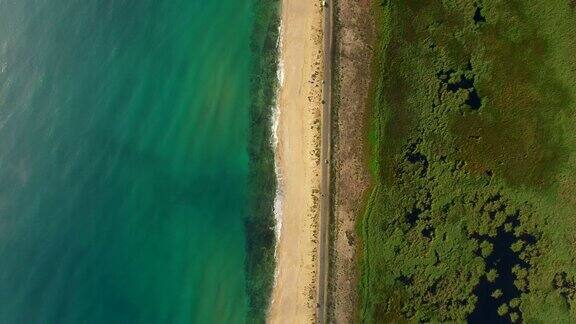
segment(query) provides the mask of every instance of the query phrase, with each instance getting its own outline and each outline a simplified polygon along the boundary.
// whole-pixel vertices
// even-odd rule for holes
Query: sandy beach
[[[279,91],[278,105],[279,115],[277,134],[278,144],[276,155],[278,170],[281,176],[280,189],[282,196],[280,237],[277,248],[277,276],[268,317],[269,323],[309,323],[314,321],[315,311],[317,240],[318,204],[320,163],[319,157],[321,93],[321,50],[322,46],[321,25],[321,8],[320,1],[299,0],[283,0],[282,9],[282,43],[281,58],[283,65],[283,83]]]

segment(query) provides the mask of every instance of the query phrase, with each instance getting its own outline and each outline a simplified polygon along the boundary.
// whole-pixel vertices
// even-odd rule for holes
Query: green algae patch
[[[360,314],[362,322],[409,322],[432,321],[513,322],[575,319],[573,286],[576,263],[570,256],[576,237],[569,229],[576,225],[576,183],[572,179],[576,176],[574,95],[576,91],[576,13],[568,1],[408,1],[385,1],[377,6],[383,13],[379,48],[384,49],[376,59],[379,67],[374,92],[374,119],[373,123],[375,186],[359,230],[363,245],[361,253]]]
[[[249,306],[246,323],[265,323],[273,287],[276,262],[274,253],[276,241],[275,230],[276,222],[274,212],[274,203],[277,187],[272,140],[272,116],[275,103],[278,84],[277,73],[279,49],[280,2],[276,0],[255,0],[253,4],[254,24],[251,41],[251,48],[253,56],[251,74],[251,85],[250,92],[251,96],[249,137],[249,173],[248,214],[244,221],[244,226],[246,230],[246,286],[249,302]]]

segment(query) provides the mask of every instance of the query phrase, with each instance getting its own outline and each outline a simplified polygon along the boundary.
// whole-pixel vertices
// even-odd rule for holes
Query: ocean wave
[[[277,157],[278,152],[277,151],[279,139],[278,136],[278,131],[280,112],[278,100],[280,88],[283,86],[284,74],[282,56],[282,22],[280,22],[279,29],[279,38],[278,36],[277,46],[279,50],[278,55],[277,78],[278,84],[276,92],[275,102],[272,115],[272,144],[275,155],[275,170],[277,181],[277,185],[276,194],[274,202],[274,213],[276,220],[276,225],[275,229],[277,241],[277,246],[281,235],[282,219],[282,176]]]
[[[283,23],[281,20],[279,26],[277,45],[278,51],[277,80],[277,85],[271,121],[272,135],[272,145],[274,153],[274,164],[277,182],[275,199],[274,200],[274,214],[276,222],[275,226],[276,242],[275,251],[274,253],[276,261],[277,259],[277,252],[281,234],[282,222],[283,183],[282,175],[278,161],[278,143],[279,141],[278,130],[280,114],[279,100],[279,93],[284,81],[284,75],[282,55],[282,37]],[[278,275],[278,265],[274,272],[274,286],[276,286]]]

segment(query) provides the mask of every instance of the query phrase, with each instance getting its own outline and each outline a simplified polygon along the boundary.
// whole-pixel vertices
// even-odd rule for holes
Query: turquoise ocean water
[[[247,211],[249,162],[250,72],[252,57],[250,43],[254,14],[248,0],[0,0],[0,323],[243,323],[249,307],[246,285],[246,234],[243,219]]]

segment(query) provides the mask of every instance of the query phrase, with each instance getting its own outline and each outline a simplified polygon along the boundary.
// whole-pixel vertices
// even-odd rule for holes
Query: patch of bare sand
[[[284,69],[283,84],[280,89],[278,101],[279,105],[278,144],[276,155],[277,163],[281,176],[282,208],[280,237],[277,248],[277,276],[268,317],[269,323],[313,323],[315,316],[316,266],[318,218],[318,204],[320,163],[319,158],[321,100],[321,2],[312,0],[282,0],[282,43],[281,58]]]

